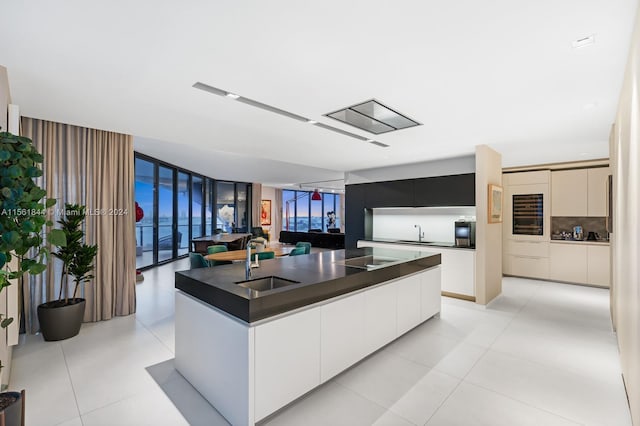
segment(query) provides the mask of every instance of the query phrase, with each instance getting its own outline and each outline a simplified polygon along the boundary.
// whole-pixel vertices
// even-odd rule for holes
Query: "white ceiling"
[[[137,150],[215,177],[278,184],[335,179],[347,171],[437,159],[472,153],[476,144],[487,144],[502,153],[505,166],[608,157],[607,140],[619,96],[638,0],[550,0],[528,1],[500,0],[326,1],[129,1],[37,0],[4,2],[0,8],[0,63],[8,68],[13,102],[19,104],[23,115],[136,135]],[[424,125],[377,137],[322,116],[326,113],[374,97]],[[391,145],[382,148],[192,88],[196,80]],[[595,33],[595,45],[572,50],[572,41]]]

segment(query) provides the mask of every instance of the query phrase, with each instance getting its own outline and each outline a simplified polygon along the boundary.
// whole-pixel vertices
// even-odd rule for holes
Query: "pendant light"
[[[321,195],[318,191],[318,189],[315,189],[312,194],[311,200],[316,201],[321,201],[322,199]]]

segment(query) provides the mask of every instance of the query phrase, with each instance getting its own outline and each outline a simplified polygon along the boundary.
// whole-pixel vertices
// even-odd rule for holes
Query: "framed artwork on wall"
[[[261,214],[260,218],[261,222],[260,221],[261,225],[271,225],[271,200],[261,200]]]
[[[488,187],[488,223],[500,223],[504,220],[502,219],[503,213],[503,188],[497,185],[489,184]]]

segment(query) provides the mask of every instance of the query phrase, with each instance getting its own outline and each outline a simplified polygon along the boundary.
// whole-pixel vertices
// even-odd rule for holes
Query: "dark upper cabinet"
[[[414,179],[408,180],[402,180],[381,182],[371,183],[366,185],[365,206],[369,208],[388,207],[414,207]]]
[[[414,194],[414,202],[416,207],[431,206],[475,206],[475,173],[468,174],[434,177],[415,179]]]

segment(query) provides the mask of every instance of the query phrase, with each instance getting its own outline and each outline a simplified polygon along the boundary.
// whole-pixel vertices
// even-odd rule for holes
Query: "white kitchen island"
[[[265,418],[440,312],[440,256],[422,253],[421,261],[438,259],[429,266],[424,264],[417,270],[408,268],[411,263],[396,262],[393,267],[353,272],[338,259],[330,266],[325,265],[329,255],[325,254],[302,256],[309,266],[315,259],[335,279],[299,286],[332,286],[340,289],[341,283],[384,279],[388,274],[400,276],[255,321],[247,322],[197,297],[179,289],[176,293],[176,368],[232,425],[251,425]],[[281,276],[304,267],[295,268],[296,259],[274,259],[269,267],[278,267]],[[272,289],[285,301],[292,298],[286,288]],[[238,265],[228,265],[231,272]],[[348,268],[346,274],[339,268]]]

